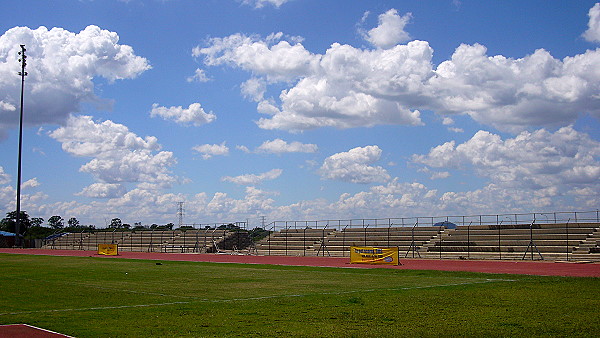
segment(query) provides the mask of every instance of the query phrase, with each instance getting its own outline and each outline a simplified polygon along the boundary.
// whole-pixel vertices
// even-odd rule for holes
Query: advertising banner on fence
[[[386,248],[364,247],[350,247],[351,254],[350,255],[351,263],[381,264],[392,265],[401,265],[399,258],[399,252],[398,248]]]
[[[118,248],[116,244],[98,244],[98,254],[101,255],[118,255]]]

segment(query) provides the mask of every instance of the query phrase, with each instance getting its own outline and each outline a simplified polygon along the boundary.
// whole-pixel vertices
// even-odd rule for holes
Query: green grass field
[[[600,329],[600,279],[479,274],[473,273],[376,269],[323,268],[161,261],[154,261],[77,257],[61,257],[0,254],[0,281],[3,291],[0,301],[0,324],[25,323],[78,337],[225,336],[270,336],[341,337],[376,336],[595,336]]]

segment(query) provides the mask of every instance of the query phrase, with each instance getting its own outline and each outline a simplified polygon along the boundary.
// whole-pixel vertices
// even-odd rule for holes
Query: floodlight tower
[[[25,45],[21,44],[21,51],[18,53],[20,56],[19,62],[21,63],[21,71],[17,74],[21,76],[21,85],[20,108],[19,136],[18,151],[18,163],[17,184],[16,191],[17,195],[16,200],[16,221],[15,228],[16,236],[15,245],[18,246],[20,245],[20,225],[21,219],[20,210],[21,178],[22,147],[23,119],[24,86],[25,80],[25,76],[29,75],[25,71],[26,65],[26,61],[27,57],[25,53]]]

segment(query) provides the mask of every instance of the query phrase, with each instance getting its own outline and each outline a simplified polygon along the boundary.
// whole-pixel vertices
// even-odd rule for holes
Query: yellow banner
[[[350,255],[350,263],[382,264],[391,265],[401,265],[399,258],[399,252],[398,248],[386,248],[364,247],[350,247],[351,254]]]
[[[98,244],[98,254],[101,255],[118,255],[118,248],[116,244]]]

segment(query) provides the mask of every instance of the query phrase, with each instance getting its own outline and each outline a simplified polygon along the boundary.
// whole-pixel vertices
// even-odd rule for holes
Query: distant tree
[[[44,219],[39,217],[35,217],[31,219],[31,225],[34,226],[38,227],[42,225],[44,223]]]
[[[159,225],[155,223],[153,223],[150,227],[150,229],[155,229],[159,228]]]
[[[121,228],[122,226],[122,222],[120,218],[113,218],[111,221],[110,226],[108,227],[113,228]]]
[[[60,216],[58,216],[54,215],[56,216],[51,216],[48,220],[48,225],[53,228],[56,229],[60,229],[64,227],[64,221],[62,217]]]
[[[67,232],[74,232],[79,233],[85,231],[90,231],[95,229],[95,226],[93,225],[83,225],[79,224],[79,225],[73,227],[69,226],[62,229],[62,231]]]
[[[218,227],[219,230],[240,230],[239,226],[236,225],[232,223],[228,224],[223,224]]]
[[[126,223],[124,224],[122,224],[122,228],[126,229],[130,229],[131,225]]]
[[[169,223],[165,226],[168,230],[172,230],[174,226],[174,225],[173,223]]]
[[[71,217],[68,221],[69,228],[70,227],[78,227],[80,223],[75,217]]]
[[[4,231],[15,233],[16,231],[16,218],[17,212],[13,211],[7,213],[6,217],[0,221],[0,228]],[[20,225],[19,230],[20,234],[24,234],[31,225],[31,221],[26,211],[20,211]]]
[[[51,235],[55,232],[55,230],[51,228],[40,226],[31,226],[28,230],[26,234],[24,236],[25,239],[42,239],[47,237]]]
[[[249,234],[253,241],[256,242],[266,237],[270,234],[270,231],[264,229],[259,227],[258,227],[249,231]]]

